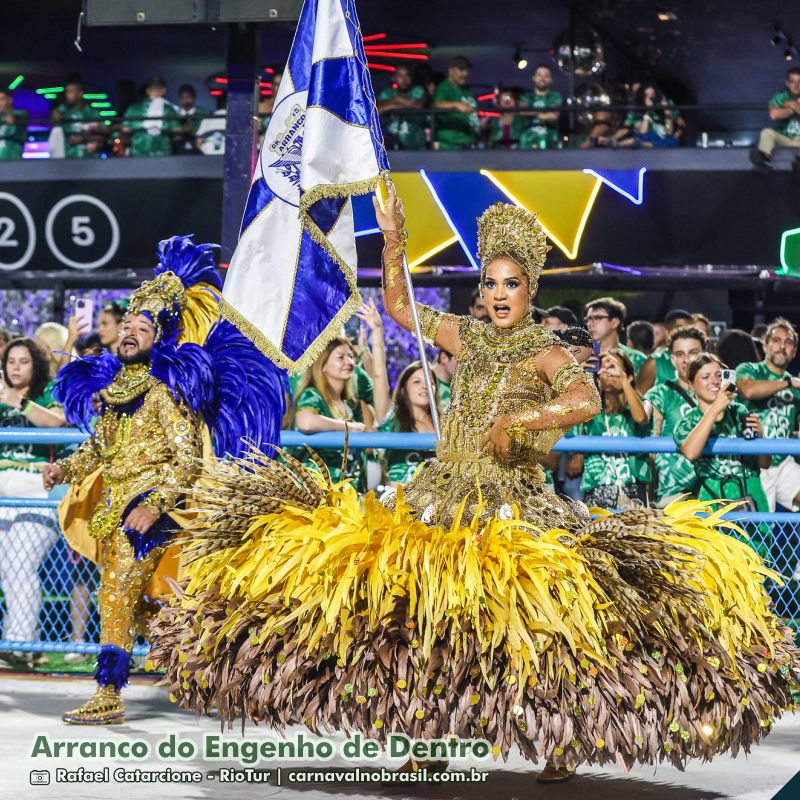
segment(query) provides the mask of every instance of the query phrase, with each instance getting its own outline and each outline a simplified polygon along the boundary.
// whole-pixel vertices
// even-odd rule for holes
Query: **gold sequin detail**
[[[415,516],[428,522],[449,525],[460,503],[466,500],[465,513],[468,520],[483,502],[482,518],[499,515],[502,509],[517,508],[522,519],[532,519],[542,526],[572,529],[579,527],[577,511],[569,501],[555,496],[546,489],[538,462],[566,432],[551,408],[558,404],[558,392],[540,376],[535,362],[538,355],[558,344],[560,340],[527,317],[509,329],[501,329],[468,317],[458,318],[423,306],[422,321],[429,331],[457,319],[461,349],[451,387],[451,403],[441,420],[441,438],[437,444],[437,458],[428,463],[406,488],[405,499]],[[481,443],[496,416],[509,415],[513,421],[532,413],[551,414],[552,428],[536,431],[518,429],[510,459],[498,461],[481,448]],[[587,402],[598,401],[594,387],[580,383],[580,391],[585,392]]]
[[[184,489],[193,482],[197,470],[195,459],[201,455],[199,419],[173,397],[165,384],[156,381],[145,397],[140,408],[130,415],[117,413],[112,406],[103,413],[92,436],[71,456],[58,463],[64,468],[67,482],[78,483],[99,467],[103,467],[103,499],[97,506],[90,522],[90,534],[99,539],[107,538],[118,525],[120,515],[131,500],[145,492],[151,492],[143,505],[158,516],[175,507]]]

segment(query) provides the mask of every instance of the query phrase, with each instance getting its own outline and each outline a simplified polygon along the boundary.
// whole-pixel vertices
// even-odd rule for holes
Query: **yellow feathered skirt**
[[[660,519],[647,510],[601,515],[577,531],[543,530],[518,518],[462,519],[463,503],[449,529],[414,520],[400,493],[392,511],[369,495],[362,501],[348,484],[333,485],[295,465],[265,464],[254,470],[242,462],[218,466],[216,487],[199,500],[206,507],[193,531],[195,562],[152,628],[150,666],[164,670],[174,701],[201,714],[216,708],[223,723],[241,716],[279,728],[300,721],[316,732],[358,732],[383,742],[394,731],[418,738],[483,738],[504,758],[515,745],[530,759],[556,757],[565,764],[617,762],[621,767],[667,760],[680,768],[687,759],[749,749],[792,702],[790,689],[799,663],[789,630],[771,614],[763,580],[778,580],[747,545],[724,532],[732,527],[707,503],[688,501],[673,504]]]

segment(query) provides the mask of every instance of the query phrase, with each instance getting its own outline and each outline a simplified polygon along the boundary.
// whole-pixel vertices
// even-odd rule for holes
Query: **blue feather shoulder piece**
[[[212,361],[214,372],[214,400],[212,405],[204,410],[204,415],[211,428],[216,456],[244,456],[246,448],[245,442],[251,442],[269,452],[269,444],[278,444],[282,419],[285,409],[286,374],[264,355],[236,327],[226,320],[220,320],[211,330],[204,346]]]
[[[122,365],[115,355],[105,351],[101,356],[89,356],[75,359],[61,368],[56,378],[53,395],[56,400],[63,405],[66,419],[69,424],[89,432],[91,420],[95,416],[94,399],[97,393],[108,386],[115,378]]]
[[[204,412],[213,404],[214,384],[212,357],[204,348],[192,343],[187,343],[179,346],[169,343],[163,343],[152,351],[151,374],[158,380],[164,383],[176,398],[183,401],[191,410]]]
[[[167,271],[173,272],[181,281],[186,289],[198,283],[202,282],[210,284],[218,290],[222,290],[222,281],[215,268],[213,249],[219,246],[210,243],[196,244],[192,241],[192,234],[182,236],[174,236],[159,242],[157,253],[159,262],[154,271],[155,276]]]

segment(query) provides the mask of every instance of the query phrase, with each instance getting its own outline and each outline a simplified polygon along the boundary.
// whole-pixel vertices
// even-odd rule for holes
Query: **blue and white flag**
[[[277,364],[297,373],[305,369],[315,360],[361,302],[356,285],[356,253],[351,196],[374,191],[380,173],[388,168],[372,86],[353,0],[306,0],[264,139],[244,213],[238,245],[231,260],[223,292],[225,300],[263,335],[254,334],[254,340]]]

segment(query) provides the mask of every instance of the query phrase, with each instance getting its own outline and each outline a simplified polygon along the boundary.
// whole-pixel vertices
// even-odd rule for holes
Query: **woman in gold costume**
[[[771,613],[762,580],[771,574],[747,545],[726,534],[722,511],[695,501],[675,503],[659,519],[646,509],[589,517],[585,508],[555,496],[545,487],[538,461],[569,426],[590,419],[599,409],[597,392],[570,353],[530,318],[531,302],[548,245],[533,214],[497,203],[478,220],[481,287],[491,320],[489,324],[419,306],[424,335],[459,359],[435,460],[385,505],[291,459],[217,462],[196,497],[205,510],[193,533],[196,559],[171,605],[162,609],[153,631],[151,665],[165,670],[174,701],[201,714],[215,708],[224,723],[241,716],[279,728],[298,720],[317,733],[339,729],[385,741],[391,732],[428,740],[451,735],[488,740],[495,755],[505,757],[513,746],[533,760],[547,759],[544,780],[566,780],[580,763],[674,763],[750,748],[790,703],[798,656],[789,631]],[[410,300],[401,269],[404,241],[402,206],[391,191],[385,210],[375,209],[386,239],[383,282],[386,311],[410,328]]]

